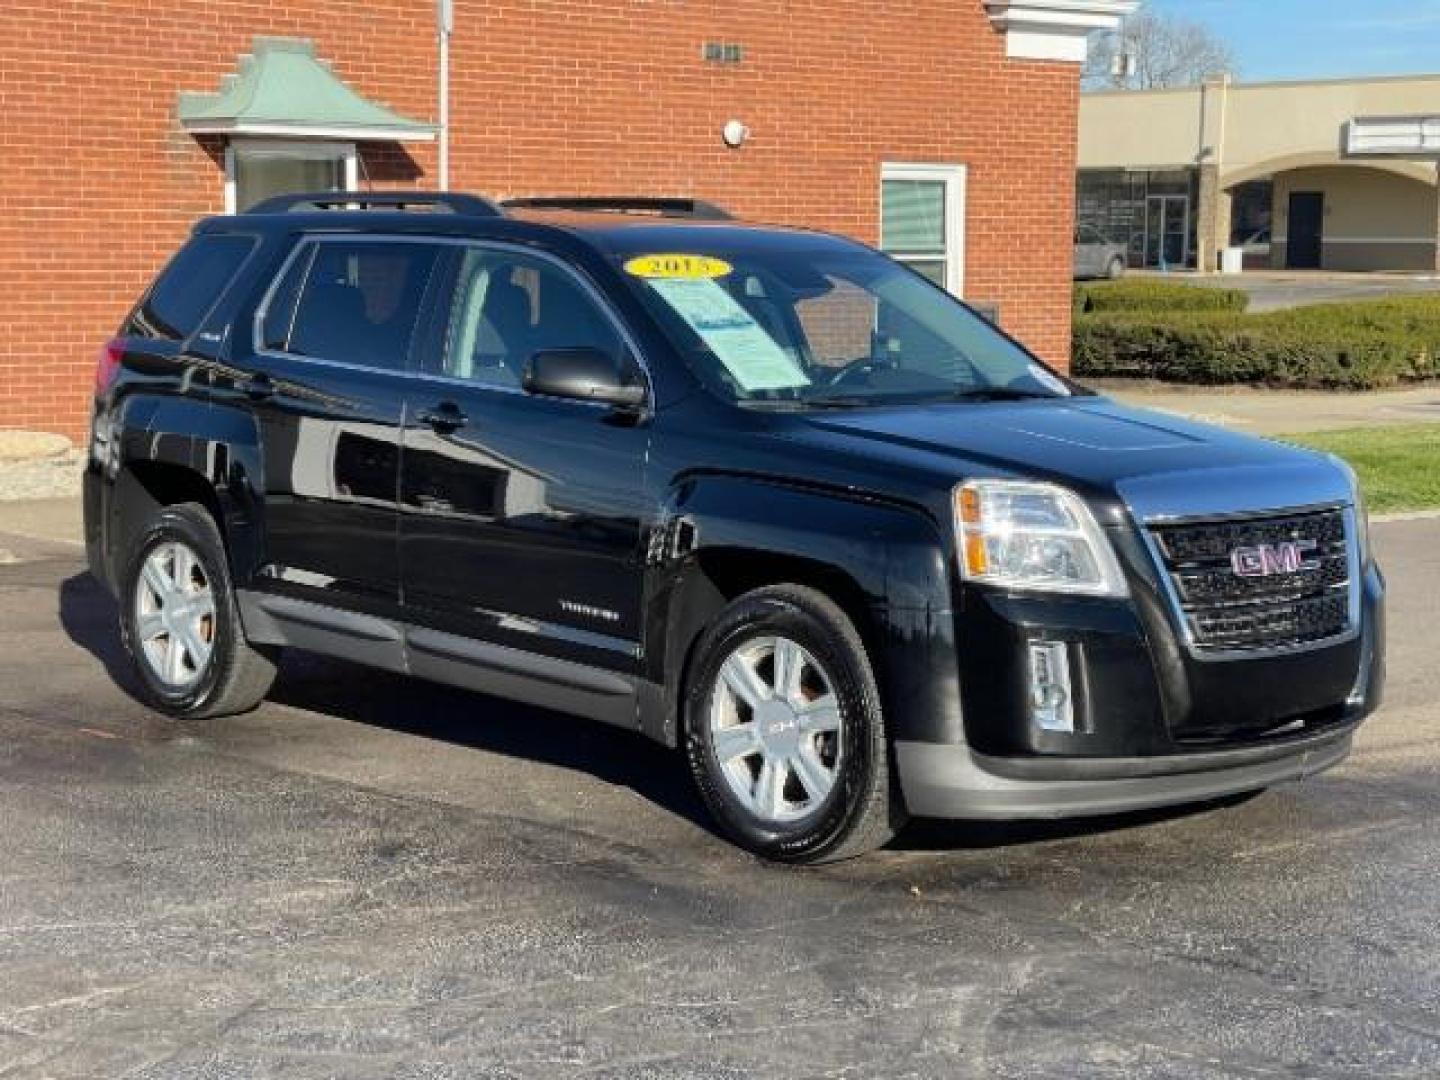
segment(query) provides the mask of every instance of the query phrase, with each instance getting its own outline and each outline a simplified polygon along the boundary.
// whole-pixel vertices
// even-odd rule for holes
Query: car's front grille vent
[[[1340,636],[1351,629],[1351,563],[1345,511],[1336,509],[1283,516],[1151,526],[1150,530],[1191,641],[1198,653],[1262,652],[1312,644]]]

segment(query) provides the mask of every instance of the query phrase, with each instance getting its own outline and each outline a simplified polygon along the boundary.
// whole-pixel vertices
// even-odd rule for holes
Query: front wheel
[[[798,586],[778,586],[750,592],[729,605],[700,641],[686,700],[687,756],[702,797],[724,831],[740,845],[767,858],[796,863],[830,862],[863,854],[886,843],[904,819],[891,781],[887,738],[875,678],[861,639],[845,613],[822,593]]]
[[[120,631],[150,705],[173,716],[195,718],[227,715],[251,710],[265,698],[276,676],[275,652],[254,647],[245,639],[229,577],[225,549],[218,529],[206,508],[194,503],[161,507],[139,532],[126,555],[120,590]]]

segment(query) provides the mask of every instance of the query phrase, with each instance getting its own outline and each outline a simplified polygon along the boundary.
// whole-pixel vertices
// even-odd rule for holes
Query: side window
[[[296,306],[301,286],[308,274],[316,246],[312,243],[301,244],[297,253],[286,265],[284,276],[271,295],[263,317],[259,344],[261,348],[271,351],[286,351],[291,330],[293,325]]]
[[[318,242],[303,281],[284,352],[386,370],[402,370],[406,364],[424,293],[439,256],[439,247],[418,243]]]
[[[548,261],[522,254],[476,247],[468,249],[461,260],[449,313],[441,374],[490,386],[520,388],[526,363],[535,352],[548,349],[590,347],[608,354],[619,364],[625,354],[621,337],[592,299],[569,274]]]
[[[195,237],[172,259],[130,318],[125,332],[130,335],[179,341],[187,338],[198,329],[204,317],[218,301],[256,244],[255,238],[240,235],[208,234]]]

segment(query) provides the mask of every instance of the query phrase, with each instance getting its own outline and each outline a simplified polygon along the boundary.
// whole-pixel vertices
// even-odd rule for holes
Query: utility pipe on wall
[[[438,110],[439,132],[438,167],[438,186],[441,191],[449,191],[450,111],[449,93],[450,71],[450,39],[454,26],[454,13],[453,0],[437,0],[437,34],[439,55],[438,74]]]

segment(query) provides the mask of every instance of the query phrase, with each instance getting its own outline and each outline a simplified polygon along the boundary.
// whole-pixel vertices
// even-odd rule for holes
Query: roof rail
[[[379,209],[403,210],[409,208],[420,208],[443,211],[459,215],[485,217],[503,217],[503,211],[491,200],[475,195],[445,192],[373,192],[327,191],[278,195],[264,200],[247,210],[246,214],[267,214],[314,210]]]
[[[701,199],[618,196],[547,196],[514,198],[502,201],[501,206],[507,209],[571,210],[596,212],[650,214],[663,217],[684,217],[707,220],[732,220],[734,216],[718,205]]]

